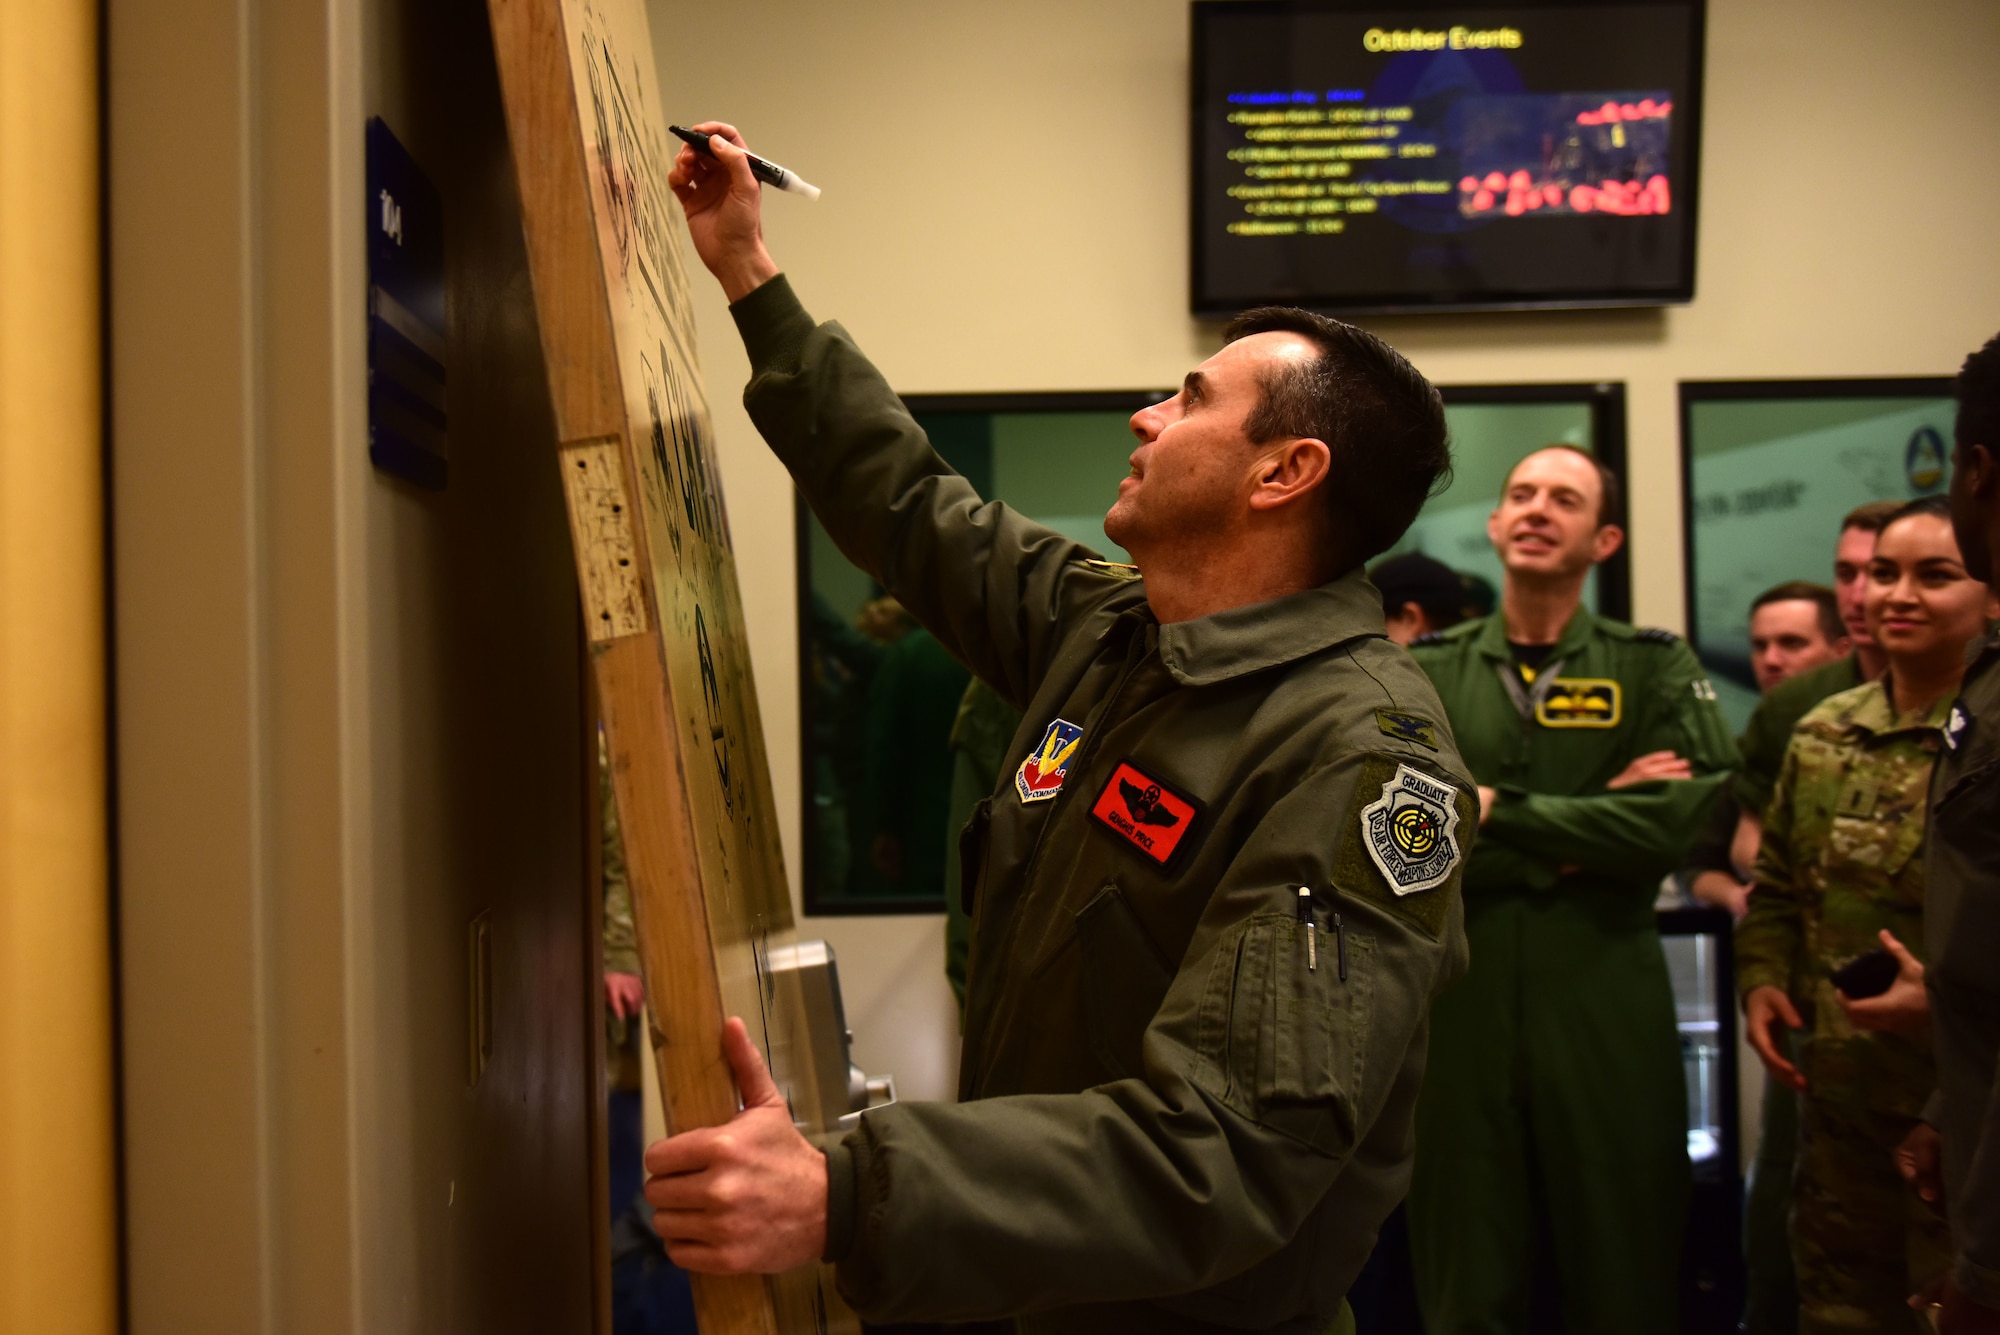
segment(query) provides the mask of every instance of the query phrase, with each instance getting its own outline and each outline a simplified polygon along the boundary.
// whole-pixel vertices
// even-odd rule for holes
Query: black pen
[[[814,200],[820,196],[820,189],[806,182],[791,171],[746,152],[753,175],[759,180],[776,188]],[[709,135],[671,124],[670,131],[700,153],[714,158]]]

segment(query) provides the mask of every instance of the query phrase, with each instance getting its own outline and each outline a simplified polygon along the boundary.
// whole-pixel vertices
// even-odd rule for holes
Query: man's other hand
[[[1836,990],[1836,999],[1852,1025],[1858,1030],[1894,1033],[1914,1042],[1925,1043],[1929,1033],[1928,995],[1924,984],[1925,968],[1892,933],[1885,929],[1879,932],[1881,943],[1897,960],[1899,971],[1889,989],[1874,997],[1854,1001]]]
[[[733,1017],[725,1024],[721,1042],[744,1102],[743,1110],[723,1126],[695,1129],[654,1143],[646,1150],[646,1199],[655,1210],[654,1224],[673,1262],[687,1270],[708,1273],[779,1273],[817,1260],[825,1250],[828,1185],[825,1157],[796,1131],[787,1105],[741,1020]]]
[[[1728,909],[1738,921],[1745,916],[1752,887],[1739,881],[1728,872],[1709,870],[1697,874],[1688,887],[1693,898],[1701,903]]]
[[[1928,1123],[1919,1121],[1901,1142],[1895,1154],[1897,1166],[1904,1179],[1914,1187],[1922,1200],[1935,1205],[1942,1199],[1941,1173],[1941,1139],[1937,1129]]]
[[[761,230],[761,185],[751,171],[740,132],[726,123],[708,121],[689,128],[709,135],[714,158],[699,153],[691,146],[683,144],[668,175],[668,183],[683,206],[694,247],[705,265],[719,280],[731,304],[739,300],[780,272],[764,246]]]
[[[1731,843],[1730,852],[1731,862],[1739,874],[1747,881],[1754,879],[1751,874],[1761,845],[1762,836],[1761,819],[1757,813],[1745,810],[1740,813]]]
[[[1651,781],[1692,779],[1693,775],[1690,763],[1671,750],[1661,750],[1637,757],[1606,784],[1607,789],[1615,790]]]
[[[1803,1027],[1803,1022],[1792,1002],[1783,989],[1769,984],[1753,989],[1744,999],[1747,1038],[1771,1076],[1795,1092],[1806,1088],[1805,1076],[1777,1048],[1771,1028],[1777,1022],[1795,1030]]]
[[[644,1003],[644,990],[641,976],[631,973],[608,971],[604,976],[607,1008],[620,1020],[626,1020],[638,1015]]]

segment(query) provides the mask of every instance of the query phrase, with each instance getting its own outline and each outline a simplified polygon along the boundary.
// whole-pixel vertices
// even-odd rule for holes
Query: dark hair
[[[1889,519],[1903,508],[1903,502],[1886,500],[1865,503],[1854,508],[1843,517],[1840,531],[1844,533],[1854,529],[1877,534],[1885,527]]]
[[[1466,618],[1466,590],[1461,576],[1442,562],[1420,552],[1409,552],[1379,560],[1368,575],[1382,594],[1386,610],[1392,613],[1400,610],[1403,604],[1413,602],[1421,608],[1434,631],[1455,625]]]
[[[1921,516],[1932,516],[1950,521],[1950,511],[1948,497],[1941,494],[1918,498],[1895,506],[1883,520],[1877,532],[1886,531],[1889,526],[1904,519]]]
[[[1598,512],[1598,527],[1623,523],[1622,488],[1618,475],[1589,450],[1567,442],[1555,442],[1528,452],[1532,454],[1552,449],[1569,451],[1588,461],[1596,471],[1600,485],[1600,502]],[[1511,465],[1503,481],[1501,497],[1503,502],[1513,474],[1528,455]]]
[[[1820,628],[1825,639],[1830,644],[1847,636],[1848,632],[1842,619],[1834,591],[1826,586],[1807,581],[1795,580],[1778,584],[1759,595],[1752,603],[1751,610],[1753,614],[1764,606],[1780,602],[1797,601],[1812,602],[1816,607]]]
[[[2000,459],[2000,335],[1996,335],[1965,360],[1954,382],[1954,394],[1958,403],[1953,437],[1957,446],[1982,445]]]
[[[1361,563],[1396,544],[1431,496],[1450,481],[1451,453],[1442,400],[1430,382],[1383,340],[1349,324],[1296,308],[1272,306],[1245,311],[1222,331],[1225,344],[1266,331],[1303,335],[1320,353],[1308,362],[1286,361],[1263,378],[1261,401],[1246,420],[1245,431],[1253,445],[1288,436],[1319,439],[1329,447],[1332,466],[1324,489],[1341,569]]]

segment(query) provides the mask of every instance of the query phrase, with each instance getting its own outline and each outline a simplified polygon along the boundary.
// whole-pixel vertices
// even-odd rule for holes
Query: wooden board
[[[672,1131],[725,1122],[739,1106],[719,1043],[724,1017],[741,1014],[762,1046],[802,1126],[829,1129],[846,1108],[822,1107],[801,997],[789,977],[767,969],[769,950],[790,943],[793,920],[708,409],[699,373],[687,280],[677,238],[678,208],[664,180],[678,142],[666,133],[642,0],[488,0],[526,228],[538,323],[554,402],[560,467],[624,839],[666,1122]],[[769,1279],[694,1276],[695,1306],[704,1335],[859,1330],[833,1288],[831,1268],[816,1266]]]

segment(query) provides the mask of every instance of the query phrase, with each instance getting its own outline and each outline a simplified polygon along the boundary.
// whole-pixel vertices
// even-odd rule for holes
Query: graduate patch
[[[1195,804],[1127,763],[1120,763],[1090,811],[1097,821],[1161,866],[1167,864],[1186,837],[1198,814]]]
[[[1379,728],[1382,733],[1393,738],[1414,743],[1434,751],[1439,749],[1435,724],[1419,716],[1399,711],[1377,709],[1375,713]]]
[[[1569,727],[1609,728],[1617,726],[1622,721],[1622,695],[1619,683],[1615,680],[1558,677],[1536,707],[1536,720],[1545,727]]]
[[[1042,739],[1017,770],[1015,783],[1021,802],[1028,803],[1053,799],[1060,791],[1082,736],[1082,728],[1058,717],[1050,723]]]
[[[1449,878],[1461,858],[1455,834],[1459,819],[1454,786],[1401,764],[1390,781],[1384,784],[1379,800],[1360,810],[1364,844],[1371,858],[1397,896],[1406,896],[1433,888]]]

